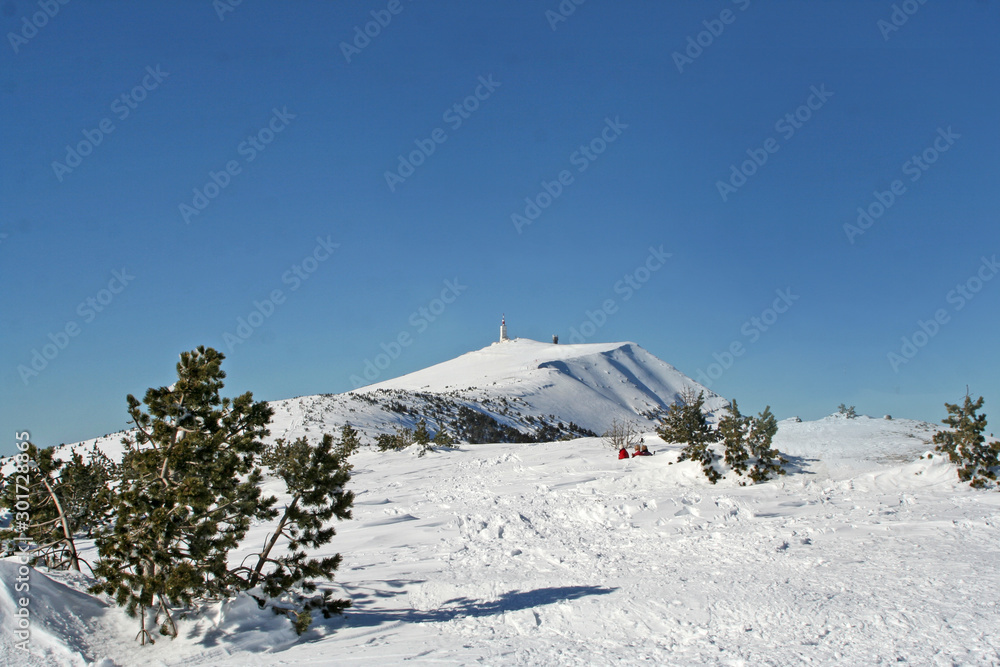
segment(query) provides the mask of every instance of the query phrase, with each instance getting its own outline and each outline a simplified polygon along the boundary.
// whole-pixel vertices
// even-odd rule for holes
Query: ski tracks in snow
[[[438,562],[432,566],[419,543],[404,546],[406,556],[431,568],[406,587],[406,602],[420,614],[422,637],[431,648],[426,658],[466,661],[473,655],[487,664],[615,664],[628,663],[737,665],[818,663],[823,664],[987,664],[1000,661],[995,554],[1000,538],[998,503],[980,503],[981,496],[931,486],[900,489],[874,474],[854,480],[789,478],[756,487],[688,485],[689,472],[664,456],[615,466],[606,450],[561,451],[558,445],[492,446],[476,446],[431,465],[451,465],[448,475],[427,474],[423,488],[406,487],[406,496],[380,507],[427,528]]]

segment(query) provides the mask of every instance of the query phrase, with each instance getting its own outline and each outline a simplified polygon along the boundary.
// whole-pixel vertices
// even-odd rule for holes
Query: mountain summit
[[[355,394],[388,391],[421,392],[459,396],[473,401],[487,399],[506,400],[520,406],[522,414],[538,417],[553,415],[561,421],[569,421],[600,434],[616,419],[635,420],[642,428],[652,428],[653,416],[678,401],[683,391],[705,392],[707,409],[713,412],[727,406],[727,401],[632,342],[563,345],[518,338],[499,342],[425,369],[349,392]]]
[[[271,402],[275,410],[272,435],[287,438],[333,431],[348,422],[371,439],[382,433],[392,433],[399,427],[412,428],[423,418],[432,434],[444,429],[458,440],[470,442],[548,441],[604,433],[615,419],[633,421],[641,430],[652,430],[661,414],[687,391],[705,391],[707,411],[715,412],[729,405],[725,400],[632,342],[562,345],[519,338],[501,341],[419,371],[340,394],[313,396]]]

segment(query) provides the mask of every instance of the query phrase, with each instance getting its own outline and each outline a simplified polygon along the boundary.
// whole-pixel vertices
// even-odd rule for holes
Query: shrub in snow
[[[754,482],[766,481],[774,475],[785,475],[783,465],[787,462],[776,449],[771,448],[772,440],[777,431],[777,422],[768,406],[757,417],[741,415],[735,399],[731,402],[730,413],[719,421],[718,432],[725,449],[724,458],[726,463],[736,472],[741,475],[747,474]]]
[[[751,417],[741,415],[735,398],[731,403],[728,414],[719,421],[718,428],[718,433],[724,446],[724,460],[737,474],[745,474],[748,468],[749,453],[748,448],[745,444],[745,439],[749,430]]]
[[[643,443],[643,439],[635,423],[628,421],[622,421],[614,419],[611,426],[602,436],[602,442],[609,447],[615,450],[626,449],[632,449],[635,445],[639,445]]]
[[[443,429],[440,429],[435,435],[431,442],[437,446],[446,447],[452,447],[456,444],[454,438]]]
[[[389,450],[398,451],[406,448],[415,443],[414,431],[403,427],[396,427],[396,434],[380,434],[376,439],[376,444],[380,452]]]
[[[780,475],[786,474],[783,466],[787,461],[778,450],[771,448],[773,438],[778,429],[777,421],[767,405],[764,410],[756,417],[750,418],[750,427],[747,434],[747,444],[752,458],[756,459],[750,470],[749,475],[754,482],[760,482],[765,481],[775,474]]]
[[[967,393],[963,405],[944,403],[949,416],[941,422],[955,430],[949,431],[938,431],[933,437],[936,451],[946,454],[951,462],[956,464],[959,479],[976,488],[982,488],[996,484],[998,471],[1000,473],[1000,441],[995,441],[987,445],[982,435],[987,423],[985,414],[975,414],[982,406],[984,401],[982,395],[974,402]]]
[[[431,438],[427,429],[427,425],[425,419],[420,419],[414,432],[413,433],[413,439],[415,443],[423,445],[425,449]]]
[[[700,392],[696,398],[685,397],[683,402],[672,405],[656,429],[657,434],[667,443],[685,443],[678,461],[693,460],[701,463],[703,471],[711,483],[715,483],[723,476],[712,466],[716,456],[709,446],[718,440],[707,423],[707,419],[702,410],[704,402],[704,392]]]
[[[857,417],[857,414],[855,410],[855,406],[847,406],[842,402],[838,407],[838,414],[845,416],[848,419],[853,419]]]

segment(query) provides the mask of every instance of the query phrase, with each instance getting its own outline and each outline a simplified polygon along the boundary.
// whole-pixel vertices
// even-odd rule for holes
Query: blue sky
[[[14,432],[28,430],[39,445],[76,441],[126,427],[125,395],[172,382],[178,353],[205,344],[226,353],[227,396],[248,390],[266,400],[350,390],[364,374],[387,380],[495,341],[502,312],[514,336],[594,342],[631,340],[750,411],[770,405],[778,417],[820,418],[845,401],[863,413],[937,420],[969,388],[1000,427],[997,330],[1000,300],[997,166],[1000,5],[992,2],[600,2],[241,2],[6,2],[2,3],[0,211],[0,397],[0,453],[13,451]]]

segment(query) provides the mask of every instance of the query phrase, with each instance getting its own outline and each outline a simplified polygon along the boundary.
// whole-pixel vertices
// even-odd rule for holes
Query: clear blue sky
[[[839,2],[429,2],[141,2],[0,2],[3,161],[0,173],[0,385],[0,453],[12,452],[15,431],[28,430],[41,446],[79,440],[126,427],[125,395],[172,382],[178,352],[204,344],[226,352],[227,396],[248,390],[266,400],[349,390],[366,371],[380,381],[489,345],[505,312],[511,335],[570,342],[575,328],[587,342],[631,340],[751,411],[770,404],[778,417],[820,418],[844,402],[867,414],[938,420],[966,391],[985,396],[991,431],[1000,432],[999,278],[990,260],[1000,252],[997,184],[1000,3],[979,1]],[[859,206],[875,215],[858,227]]]

